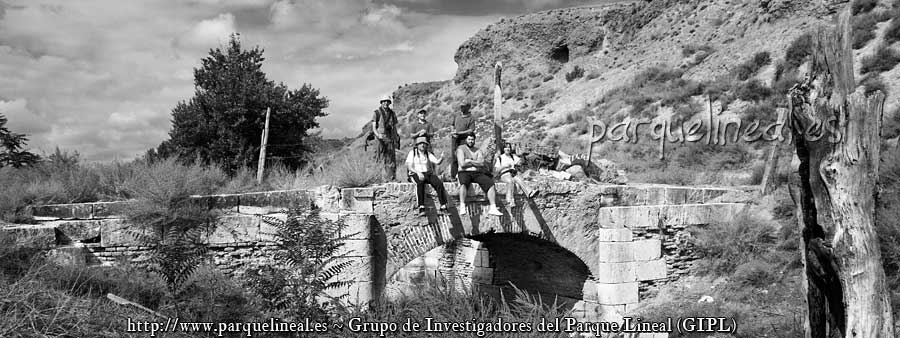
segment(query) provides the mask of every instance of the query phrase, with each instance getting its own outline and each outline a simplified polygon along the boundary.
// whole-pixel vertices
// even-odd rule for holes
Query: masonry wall
[[[353,301],[366,301],[382,294],[387,280],[401,267],[432,249],[463,238],[493,233],[517,234],[546,241],[566,250],[586,266],[589,277],[583,283],[581,293],[583,300],[580,310],[588,317],[601,313],[623,313],[637,302],[639,290],[672,279],[685,272],[693,256],[683,239],[687,228],[730,217],[742,208],[743,204],[706,202],[735,189],[674,187],[654,185],[613,186],[565,182],[534,185],[542,193],[530,202],[517,195],[517,208],[509,208],[504,200],[505,184],[498,184],[498,197],[504,216],[498,217],[486,215],[487,201],[480,191],[468,198],[468,214],[461,217],[455,208],[448,214],[437,214],[432,195],[426,217],[418,217],[415,207],[414,186],[410,184],[388,184],[366,188],[339,189],[324,187],[311,191],[288,191],[196,197],[194,202],[223,211],[223,217],[208,237],[213,263],[227,274],[239,275],[254,265],[271,264],[274,253],[273,229],[262,221],[263,217],[284,217],[286,208],[292,205],[314,204],[323,210],[323,216],[332,219],[344,218],[352,237],[346,243],[346,252],[353,265],[339,278],[355,282],[351,288],[337,291],[351,293]],[[3,230],[39,233],[54,249],[54,255],[60,260],[87,264],[114,263],[118,258],[141,262],[147,259],[147,239],[159,236],[129,224],[119,217],[130,202],[35,206],[32,211],[41,224],[9,227]],[[466,274],[475,284],[509,278],[517,271],[500,268],[497,261],[512,263],[527,252],[498,247],[505,257],[477,258],[487,248],[481,243],[477,248],[469,247],[476,255],[468,258],[472,269]],[[578,290],[563,278],[551,281],[551,275],[562,275],[567,268],[549,268],[544,276],[533,281],[533,287],[545,289],[562,284],[565,294],[578,295]],[[446,183],[454,207],[457,185]]]

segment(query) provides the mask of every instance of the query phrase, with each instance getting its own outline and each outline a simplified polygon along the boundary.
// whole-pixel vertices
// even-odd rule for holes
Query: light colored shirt
[[[484,164],[484,157],[480,150],[472,151],[468,145],[464,144],[459,146],[457,150],[457,158],[459,158],[459,164],[458,169],[464,171],[476,171],[481,170],[481,167],[477,165],[475,166],[463,167],[463,162],[467,159],[472,160],[471,162],[480,164]]]
[[[503,155],[498,156],[495,162],[494,166],[496,171],[501,173],[508,169],[514,169],[516,164],[518,164],[521,160],[521,158],[515,155],[501,154]]]
[[[432,164],[436,164],[440,162],[432,153],[428,152],[427,156],[422,152],[417,149],[412,149],[408,155],[406,161],[407,168],[411,171],[415,172],[426,173],[431,171]]]

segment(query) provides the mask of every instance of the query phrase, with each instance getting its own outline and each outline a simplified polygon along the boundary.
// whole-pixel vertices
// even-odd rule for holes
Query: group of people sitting
[[[510,207],[516,207],[514,196],[517,186],[531,199],[538,191],[529,189],[517,175],[516,166],[521,163],[521,158],[515,154],[511,144],[505,142],[500,152],[493,160],[493,165],[483,152],[475,146],[476,136],[474,132],[475,120],[470,111],[470,104],[460,105],[461,114],[454,118],[449,148],[453,149],[450,157],[449,176],[459,181],[459,215],[467,215],[466,197],[471,184],[476,183],[485,192],[490,203],[488,214],[501,217],[502,213],[497,206],[493,175],[498,175],[502,181],[508,184],[507,200]],[[417,114],[417,121],[411,125],[409,135],[415,142],[413,149],[407,155],[406,162],[409,179],[416,184],[418,210],[421,215],[425,215],[425,184],[431,185],[437,194],[440,205],[439,211],[443,213],[448,211],[447,204],[448,198],[442,182],[437,173],[436,167],[444,161],[444,153],[437,156],[430,150],[435,128],[426,120],[427,112],[421,109]],[[389,105],[391,101],[382,101],[382,106]],[[376,110],[376,121],[379,114]],[[374,131],[376,123],[372,125]],[[493,167],[493,173],[489,170]]]

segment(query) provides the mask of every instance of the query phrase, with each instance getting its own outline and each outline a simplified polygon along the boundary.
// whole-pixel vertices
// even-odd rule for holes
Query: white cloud
[[[209,49],[224,43],[231,32],[240,31],[245,48],[258,45],[266,50],[264,68],[270,78],[294,88],[308,82],[330,99],[329,116],[320,121],[325,137],[349,136],[358,132],[376,106],[378,96],[391,92],[403,83],[450,79],[456,68],[452,58],[458,44],[496,18],[444,16],[416,13],[391,5],[377,4],[369,0],[340,0],[336,1],[190,0],[178,2],[142,2],[102,0],[88,2],[12,0],[0,22],[0,106],[15,131],[30,134],[30,145],[40,150],[51,150],[55,147],[77,150],[88,160],[128,159],[136,156],[165,139],[170,128],[171,108],[193,95],[193,71]],[[247,20],[248,11],[261,11],[262,19]]]
[[[206,49],[225,44],[228,40],[230,35],[236,32],[235,21],[234,15],[230,13],[223,13],[213,18],[200,21],[182,36],[176,39],[176,45],[182,48],[191,49]]]

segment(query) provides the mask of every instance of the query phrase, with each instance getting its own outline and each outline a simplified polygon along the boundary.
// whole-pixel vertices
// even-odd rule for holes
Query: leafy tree
[[[227,47],[210,50],[209,55],[203,59],[201,67],[194,69],[195,94],[190,100],[179,102],[173,110],[172,117],[173,127],[170,133],[170,139],[165,141],[154,151],[147,152],[147,159],[151,161],[176,155],[185,161],[199,160],[204,163],[220,165],[227,173],[235,173],[239,167],[256,165],[265,121],[266,109],[271,108],[270,129],[267,151],[267,157],[279,159],[288,167],[295,168],[300,166],[310,150],[306,145],[307,130],[318,126],[315,118],[326,115],[322,110],[328,106],[328,100],[319,95],[319,91],[306,84],[295,90],[288,89],[286,85],[269,80],[261,69],[263,61],[263,50],[258,47],[248,50],[242,48],[238,34],[232,35]]]
[[[0,114],[0,167],[11,166],[16,168],[31,165],[39,161],[40,157],[37,155],[23,149],[27,144],[28,138],[23,134],[13,133],[5,126],[8,120],[3,114]]]

